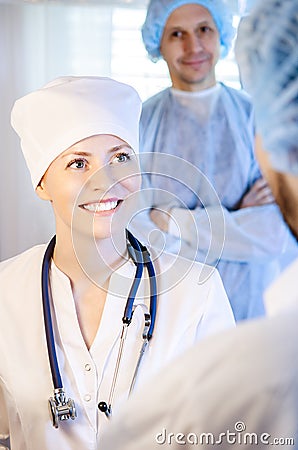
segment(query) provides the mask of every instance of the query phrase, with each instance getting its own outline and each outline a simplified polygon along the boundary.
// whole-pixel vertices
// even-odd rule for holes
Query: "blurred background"
[[[53,233],[54,223],[50,207],[47,203],[39,200],[34,192],[20,149],[19,140],[10,125],[10,112],[15,100],[58,76],[67,75],[86,75],[109,76],[134,86],[143,100],[156,93],[170,84],[167,68],[163,61],[153,64],[147,56],[142,42],[140,29],[145,19],[147,0],[0,0],[0,82],[1,96],[0,107],[1,163],[0,190],[0,260],[13,256],[35,244],[47,241]],[[232,50],[226,59],[220,62],[217,67],[219,79],[236,88],[240,88],[238,71]],[[254,1],[242,0],[228,0],[233,12],[236,27],[242,15],[247,14]]]

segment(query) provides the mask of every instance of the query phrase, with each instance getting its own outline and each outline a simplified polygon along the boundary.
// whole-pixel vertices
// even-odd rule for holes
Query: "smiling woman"
[[[111,415],[127,397],[134,387],[138,388],[144,380],[204,336],[234,325],[233,315],[220,279],[215,269],[150,248],[150,255],[141,236],[142,230],[135,226],[135,236],[130,229],[132,217],[138,212],[141,180],[138,156],[139,120],[142,101],[132,87],[108,78],[92,77],[62,77],[16,101],[12,111],[12,124],[21,139],[21,145],[30,173],[33,187],[40,198],[49,202],[54,212],[56,234],[47,245],[38,245],[15,257],[0,264],[0,442],[10,436],[11,448],[15,450],[78,450],[99,447],[102,431]],[[149,274],[142,278],[143,269]],[[205,279],[199,278],[204,270]]]

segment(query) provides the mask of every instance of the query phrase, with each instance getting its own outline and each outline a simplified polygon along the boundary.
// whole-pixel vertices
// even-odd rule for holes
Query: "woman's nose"
[[[96,170],[90,177],[88,180],[88,186],[90,190],[97,191],[105,192],[107,191],[112,187],[115,182],[112,172],[109,166],[110,165],[104,165]]]

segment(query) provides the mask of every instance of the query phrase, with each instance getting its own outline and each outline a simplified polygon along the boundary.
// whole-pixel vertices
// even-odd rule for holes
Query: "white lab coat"
[[[298,308],[298,290],[295,285],[295,279],[297,282],[298,272],[298,257],[295,261],[290,264],[287,268],[267,290],[265,294],[265,301],[267,314],[271,316],[278,314],[285,311],[290,311],[294,308]]]
[[[286,309],[271,317],[251,321],[199,343],[168,366],[167,370],[144,386],[141,393],[134,396],[118,415],[102,440],[104,450],[151,450],[165,448],[177,450],[181,448],[193,449],[196,445],[206,450],[213,446],[225,449],[259,448],[263,449],[278,445],[285,449],[298,449],[298,301],[297,287],[298,261],[283,275],[284,295],[279,298],[281,305],[287,293],[291,293],[292,304],[287,303]],[[143,407],[143,415],[138,413]]]
[[[108,401],[117,352],[126,296],[135,272],[135,265],[129,260],[112,276],[100,326],[91,348],[87,350],[80,331],[69,279],[52,263],[50,276],[53,301],[52,313],[58,360],[67,397],[75,400],[78,418],[60,423],[59,429],[54,429],[50,421],[47,402],[53,391],[48,359],[43,321],[40,277],[42,259],[46,247],[42,245],[33,248],[15,258],[0,265],[0,284],[1,288],[0,317],[0,439],[5,440],[10,433],[11,449],[16,450],[88,450],[97,450],[102,430],[108,423],[104,414],[97,411],[98,401]],[[160,259],[163,274],[158,278],[159,294],[156,328],[140,370],[136,388],[176,356],[207,335],[234,325],[232,313],[218,273],[212,270],[203,284],[198,283],[201,266],[197,264],[185,267],[185,261],[164,254]],[[127,396],[142,341],[143,314],[138,307],[129,328],[115,398],[115,410]],[[148,286],[144,280],[137,302],[140,303]]]

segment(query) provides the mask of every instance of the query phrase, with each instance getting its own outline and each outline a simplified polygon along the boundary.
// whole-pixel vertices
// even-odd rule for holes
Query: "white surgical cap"
[[[276,170],[298,175],[298,0],[261,0],[255,6],[250,15],[245,18],[239,28],[238,37],[236,45],[236,55],[240,68],[241,75],[245,89],[251,94],[255,108],[257,129],[262,136],[265,149],[269,152],[271,164]]]
[[[72,145],[87,137],[100,134],[109,134],[117,136],[126,142],[137,152],[139,144],[139,119],[141,108],[141,101],[137,93],[132,87],[108,78],[98,77],[62,77],[53,81],[42,88],[23,97],[16,101],[12,110],[11,121],[13,127],[20,137],[22,150],[31,175],[33,186],[36,188],[46,170],[56,157]]]
[[[160,47],[161,40],[166,22],[172,12],[179,7],[186,4],[196,4],[200,5],[208,10],[212,16],[218,30],[220,36],[221,52],[221,57],[225,57],[228,53],[231,46],[235,31],[232,24],[232,15],[224,0],[196,0],[192,1],[188,0],[151,0],[148,7],[146,19],[142,29],[142,35],[145,46],[148,53],[153,60],[161,58]]]

